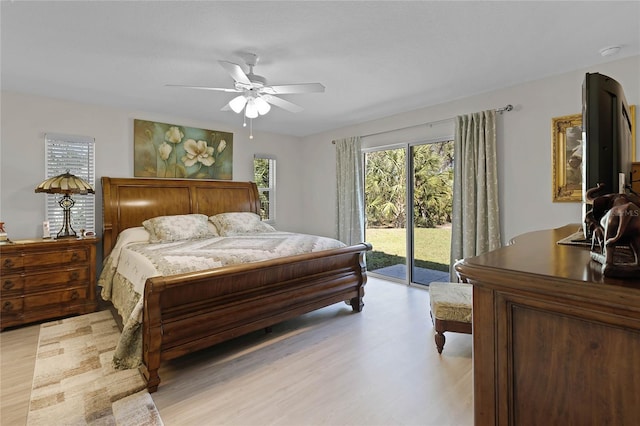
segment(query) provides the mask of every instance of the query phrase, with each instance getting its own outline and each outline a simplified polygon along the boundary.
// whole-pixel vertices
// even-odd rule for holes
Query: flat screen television
[[[586,194],[588,190],[603,185],[602,189],[595,193],[595,197],[613,193],[624,193],[631,189],[632,163],[631,155],[632,149],[632,129],[630,111],[621,85],[611,77],[598,73],[587,73],[582,87],[583,153],[583,181],[582,185],[583,205],[583,219],[586,219],[592,208],[587,199]],[[591,238],[592,228],[583,221],[583,232],[586,239]]]
[[[585,196],[586,190],[597,187],[599,183],[605,185],[597,195],[611,193],[626,192],[631,186],[632,161],[631,157],[632,147],[631,118],[629,108],[621,85],[611,77],[598,73],[587,73],[582,88],[583,152],[583,201],[586,201]]]

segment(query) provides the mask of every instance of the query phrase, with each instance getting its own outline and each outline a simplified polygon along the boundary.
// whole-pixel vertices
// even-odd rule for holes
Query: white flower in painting
[[[217,149],[218,153],[221,153],[226,147],[226,142],[225,140],[221,140],[219,144]]]
[[[164,142],[159,146],[158,151],[159,154],[161,159],[165,161],[167,160],[172,150],[172,149],[171,145],[170,145],[165,142]]]
[[[187,154],[181,158],[182,162],[188,167],[192,166],[198,162],[199,162],[206,166],[210,166],[214,164],[215,160],[213,156],[215,148],[207,146],[206,141],[200,140],[196,142],[194,139],[189,139],[184,142],[184,148]]]
[[[180,143],[181,142],[183,137],[184,137],[184,133],[180,131],[179,127],[175,126],[172,126],[166,131],[165,136],[165,140],[174,144]]]

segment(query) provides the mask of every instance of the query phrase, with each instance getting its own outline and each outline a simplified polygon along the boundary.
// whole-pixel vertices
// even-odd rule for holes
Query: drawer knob
[[[70,279],[73,280],[77,280],[79,277],[79,273],[76,271],[75,271],[70,274]]]
[[[74,290],[71,294],[71,300],[75,300],[79,298],[79,294],[78,291]]]
[[[14,283],[10,280],[5,280],[5,281],[2,286],[4,290],[9,290],[14,287]]]
[[[79,260],[80,257],[78,253],[77,252],[73,252],[71,258],[72,261],[76,261]]]
[[[9,311],[13,310],[13,303],[9,301],[7,301],[3,303],[2,310],[5,311]]]
[[[6,268],[13,268],[15,266],[12,259],[10,258],[8,258],[4,260],[3,265]]]

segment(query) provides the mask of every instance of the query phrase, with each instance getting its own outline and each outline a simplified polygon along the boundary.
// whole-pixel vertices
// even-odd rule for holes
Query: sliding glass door
[[[373,271],[390,278],[405,282],[408,278],[406,266],[407,252],[407,238],[406,227],[407,219],[406,148],[397,148],[376,151],[365,153],[365,211],[366,217],[365,240],[371,243],[374,248],[373,252],[367,255],[367,267],[369,271]]]
[[[390,279],[408,283],[427,284],[433,281],[448,281],[450,248],[453,165],[453,141],[441,141],[365,151],[365,190],[366,224],[365,237],[374,247],[373,253],[367,256],[368,271]]]
[[[451,236],[451,225],[453,174],[453,140],[410,146],[411,158],[412,183],[411,187],[413,200],[410,235],[409,237],[412,242],[411,271],[411,282],[425,285],[435,281],[449,281],[449,271]]]

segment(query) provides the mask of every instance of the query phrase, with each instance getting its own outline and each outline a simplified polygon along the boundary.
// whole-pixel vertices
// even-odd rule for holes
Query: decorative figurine
[[[600,187],[588,190],[586,200],[593,205],[592,209],[585,217],[585,226],[591,234],[592,241],[591,246],[591,258],[602,265],[601,269],[604,276],[619,277],[640,277],[640,197],[633,194],[606,194],[593,199],[593,195]],[[598,246],[598,250],[594,249]]]

